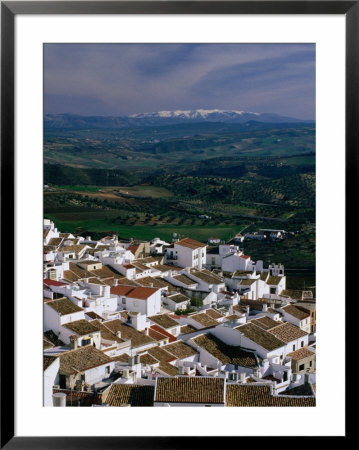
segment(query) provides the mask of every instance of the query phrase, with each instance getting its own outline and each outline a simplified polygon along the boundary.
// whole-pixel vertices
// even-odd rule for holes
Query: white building
[[[48,407],[53,407],[53,401],[52,397],[53,393],[53,386],[57,384],[58,379],[58,375],[60,364],[60,359],[55,356],[49,356],[43,355],[43,381],[44,379],[43,386],[43,406]]]
[[[62,326],[67,323],[79,320],[84,319],[84,310],[76,305],[67,298],[63,298],[55,300],[44,303],[44,331],[52,330],[57,334],[59,334]]]
[[[109,378],[114,369],[115,362],[101,351],[91,345],[89,345],[65,352],[59,355],[60,362],[58,383],[62,389],[74,389],[75,387],[87,385],[92,386],[97,383]]]
[[[310,311],[302,307],[295,305],[289,304],[279,309],[283,315],[284,320],[298,327],[305,332],[310,333],[311,329]]]
[[[206,263],[206,250],[207,244],[205,244],[189,238],[185,238],[181,240],[176,242],[175,241],[173,248],[167,248],[166,258],[170,260],[174,260],[175,264],[181,267],[195,267],[201,269]]]
[[[111,294],[117,295],[118,309],[125,309],[132,311],[139,312],[148,316],[156,314],[161,311],[161,289],[159,288],[118,285],[111,288]]]

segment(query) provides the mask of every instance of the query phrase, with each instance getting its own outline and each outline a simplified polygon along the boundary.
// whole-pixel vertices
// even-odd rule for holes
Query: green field
[[[56,189],[62,189],[70,191],[74,191],[93,192],[97,192],[101,189],[100,188],[99,186],[91,186],[85,185],[87,186],[81,185],[53,185],[52,187]]]
[[[112,222],[111,217],[105,217],[113,215],[109,212],[108,214],[104,214],[104,217],[97,219],[92,218],[75,220],[71,220],[71,213],[68,220],[59,219],[58,216],[46,213],[45,216],[54,221],[57,227],[63,232],[68,232],[81,233],[84,231],[108,234],[111,232],[117,233],[119,237],[126,239],[131,238],[149,240],[158,237],[171,242],[174,232],[180,237],[189,237],[201,241],[206,241],[211,237],[217,237],[227,241],[243,229],[245,226],[224,226],[206,225],[208,226],[196,225],[191,226],[185,225],[166,225],[162,224],[158,225],[119,225]]]

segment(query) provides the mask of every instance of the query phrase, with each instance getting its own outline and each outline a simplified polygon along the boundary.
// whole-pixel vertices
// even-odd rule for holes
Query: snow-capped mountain
[[[244,123],[253,120],[264,122],[271,122],[275,123],[280,122],[299,122],[300,120],[292,118],[280,116],[276,114],[270,114],[254,112],[249,112],[238,110],[224,110],[214,109],[210,110],[202,109],[198,109],[194,110],[186,110],[164,111],[145,113],[131,115],[129,118],[142,121],[146,120],[151,121],[166,121],[170,120],[174,123],[189,121],[205,121],[231,123]]]
[[[163,111],[135,114],[128,116],[83,116],[71,114],[45,114],[44,121],[45,128],[122,128],[126,127],[147,126],[176,125],[186,123],[211,122],[234,124],[244,124],[248,122],[273,123],[274,124],[285,123],[314,122],[312,121],[304,121],[299,119],[268,113],[248,112],[239,110],[199,109],[194,110],[185,110]]]

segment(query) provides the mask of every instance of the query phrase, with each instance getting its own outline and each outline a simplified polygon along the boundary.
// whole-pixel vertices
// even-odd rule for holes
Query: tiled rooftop
[[[189,316],[193,319],[193,320],[201,325],[203,326],[201,327],[210,327],[218,325],[219,323],[211,317],[205,313],[200,313]]]
[[[165,378],[161,377],[157,379],[156,385],[155,402],[173,403],[188,403],[211,404],[224,404],[224,378],[202,377],[185,377]]]
[[[217,275],[205,269],[199,270],[195,269],[191,269],[191,274],[201,280],[207,283],[212,284],[223,284],[223,280]]]
[[[310,315],[308,311],[307,311],[303,308],[296,305],[288,305],[282,308],[282,310],[291,315],[299,320],[302,320],[306,318],[310,317]]]
[[[257,319],[251,320],[251,322],[263,329],[268,330],[280,324],[276,321],[268,317],[264,316],[262,317]]]
[[[131,385],[125,384],[112,384],[108,391],[104,395],[102,401],[113,407],[117,407],[130,404],[133,407],[144,407],[153,406],[154,386]]]
[[[148,317],[148,319],[154,322],[159,325],[165,329],[173,328],[174,327],[179,325],[180,324],[166,314],[158,314],[160,315],[156,315]]]
[[[197,282],[191,279],[185,275],[183,274],[179,274],[181,275],[177,275],[173,276],[173,279],[182,283],[188,286],[199,284]]]
[[[307,348],[303,347],[304,348],[299,348],[299,349],[293,352],[287,354],[287,356],[288,356],[297,361],[299,361],[306,358],[314,355],[314,352],[313,352]]]
[[[269,332],[257,326],[252,323],[247,323],[235,328],[237,330],[250,340],[256,343],[266,350],[271,351],[281,347],[285,346],[285,342],[284,342],[273,335]]]
[[[181,303],[187,301],[189,301],[189,298],[186,296],[182,294],[178,293],[167,297],[167,298],[176,303]]]
[[[181,359],[196,355],[198,352],[187,344],[181,341],[177,341],[177,342],[164,346],[163,349],[180,359]]]
[[[43,371],[44,371],[58,358],[55,356],[50,356],[44,355],[43,358]]]
[[[309,334],[305,332],[298,327],[288,322],[285,322],[267,331],[272,334],[279,339],[286,343],[288,343],[292,341],[308,335]]]
[[[238,346],[230,346],[211,334],[206,334],[193,338],[193,341],[199,346],[204,349],[209,353],[219,360],[223,364],[228,364],[239,365],[243,367],[248,367],[252,368],[258,366],[256,359],[253,352],[249,352],[244,350]]]
[[[101,351],[97,349],[91,345],[86,345],[88,346],[81,347],[75,350],[73,350],[59,354],[60,362],[60,373],[69,375],[84,371],[101,365],[110,363],[113,360]]]
[[[114,333],[120,330],[121,334],[121,338],[125,340],[131,339],[131,347],[137,347],[148,344],[153,343],[157,343],[152,338],[138,331],[132,327],[123,323],[120,319],[114,319],[116,320],[107,321],[102,323]]]
[[[202,243],[198,241],[194,240],[190,238],[185,238],[178,241],[174,244],[189,248],[194,249],[202,248],[203,247],[207,247],[207,244]]]
[[[46,304],[53,309],[61,316],[71,314],[78,312],[83,311],[83,309],[74,304],[70,299],[64,297],[64,298],[59,299],[48,302]]]
[[[96,323],[96,325],[92,322],[90,322],[84,319],[83,319],[67,323],[63,325],[64,327],[81,336],[91,333],[97,332],[101,329],[100,328]]]
[[[255,384],[227,384],[226,389],[226,406],[237,407],[267,407],[282,406],[289,407],[311,407],[315,406],[315,397],[307,398],[291,398],[288,396],[272,396],[270,386]]]

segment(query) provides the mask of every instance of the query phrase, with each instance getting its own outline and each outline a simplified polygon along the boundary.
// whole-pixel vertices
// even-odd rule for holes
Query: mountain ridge
[[[91,128],[127,128],[153,126],[178,125],[184,123],[195,123],[206,122],[236,124],[244,124],[248,122],[273,123],[273,124],[286,123],[292,124],[301,123],[314,123],[314,121],[308,120],[303,120],[270,113],[249,112],[237,110],[222,110],[216,109],[210,110],[199,109],[195,110],[182,110],[166,111],[166,110],[155,112],[134,114],[127,116],[86,116],[67,113],[59,114],[44,114],[44,129],[68,128],[72,129]]]

